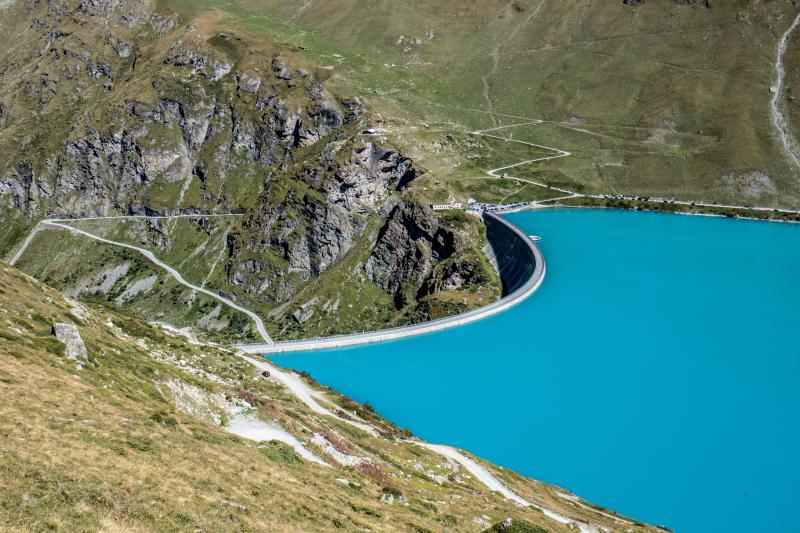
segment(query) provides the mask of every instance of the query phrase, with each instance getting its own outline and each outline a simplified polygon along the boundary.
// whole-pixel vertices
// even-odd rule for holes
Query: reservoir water
[[[506,217],[529,234],[539,235],[548,270],[543,287],[529,299],[509,311],[465,327],[396,342],[332,351],[272,357],[280,365],[309,372],[318,380],[360,401],[368,401],[384,416],[428,441],[453,445],[534,478],[564,486],[588,500],[641,520],[685,532],[798,530],[796,515],[800,462],[800,225],[604,210],[561,210],[519,213]]]

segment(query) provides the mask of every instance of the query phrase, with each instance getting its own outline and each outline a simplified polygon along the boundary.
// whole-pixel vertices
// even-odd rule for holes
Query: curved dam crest
[[[518,304],[536,292],[543,282],[546,272],[545,260],[540,250],[531,238],[510,222],[493,213],[483,212],[483,218],[487,228],[487,236],[490,258],[497,268],[503,284],[503,297],[499,300],[483,307],[454,316],[404,327],[385,329],[367,333],[290,341],[277,342],[273,344],[243,344],[236,347],[246,353],[265,355],[347,347],[401,339],[444,330],[468,324],[502,312]]]

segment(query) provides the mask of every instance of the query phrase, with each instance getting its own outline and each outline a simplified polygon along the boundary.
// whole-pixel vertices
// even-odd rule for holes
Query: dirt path
[[[329,409],[321,405],[315,398],[316,392],[312,389],[296,374],[291,372],[285,371],[263,359],[258,359],[239,353],[238,356],[260,370],[269,372],[271,376],[292,392],[292,394],[313,411],[319,414],[326,415],[351,425],[374,436],[380,435],[376,428],[366,423],[347,419],[340,416]]]
[[[784,113],[781,103],[784,91],[785,77],[784,57],[792,35],[800,23],[800,14],[798,14],[790,26],[782,36],[778,44],[774,66],[775,74],[775,83],[771,89],[773,94],[770,103],[770,111],[772,123],[778,134],[784,151],[795,168],[800,170],[800,151],[796,140],[792,134],[788,117]]]
[[[453,447],[428,443],[416,440],[406,440],[408,442],[432,451],[461,465],[480,482],[493,491],[498,492],[508,499],[520,505],[528,507],[534,507],[556,522],[578,528],[581,532],[592,533],[599,533],[600,527],[571,519],[561,514],[528,501],[518,495],[495,477],[485,468]]]
[[[458,450],[450,446],[431,444],[417,439],[403,441],[430,450],[446,459],[454,461],[462,466],[475,477],[477,481],[492,491],[498,492],[504,497],[522,506],[534,507],[553,520],[560,523],[577,527],[580,531],[588,533],[596,533],[601,530],[594,525],[571,519],[561,514],[528,501],[517,494],[493,475],[485,468]],[[316,413],[332,417],[378,437],[379,433],[374,427],[366,423],[343,418],[339,416],[320,404],[314,397],[319,394],[309,387],[297,374],[283,370],[262,359],[258,359],[239,353],[237,355],[261,371],[269,371],[271,376],[284,386],[303,403]]]
[[[329,464],[309,450],[295,437],[283,429],[276,425],[261,421],[255,417],[243,413],[239,413],[232,416],[225,429],[230,433],[258,442],[262,442],[276,440],[286,444],[293,448],[302,458],[326,467],[330,467]]]

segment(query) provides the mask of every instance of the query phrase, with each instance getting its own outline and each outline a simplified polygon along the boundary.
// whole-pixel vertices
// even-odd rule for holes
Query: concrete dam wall
[[[487,230],[487,236],[489,247],[489,257],[497,268],[502,281],[503,297],[515,292],[522,287],[534,276],[537,265],[537,258],[528,236],[524,235],[517,228],[493,213],[485,212],[483,217]]]

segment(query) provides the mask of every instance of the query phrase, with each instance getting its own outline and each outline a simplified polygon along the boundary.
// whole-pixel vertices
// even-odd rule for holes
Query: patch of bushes
[[[148,452],[152,451],[153,447],[153,441],[147,437],[141,436],[131,436],[126,442],[129,447],[138,451],[143,452]]]
[[[438,517],[436,521],[446,527],[453,527],[457,525],[458,521],[456,517],[449,514],[445,514]]]
[[[546,529],[534,525],[522,520],[512,519],[511,525],[507,526],[500,522],[485,530],[483,533],[547,533]]]
[[[296,454],[295,450],[288,445],[278,441],[270,441],[270,442],[260,447],[261,453],[273,461],[285,465],[295,466],[303,464],[301,458]]]
[[[237,393],[239,397],[244,400],[248,403],[253,406],[260,406],[265,407],[269,405],[268,401],[262,397],[252,392],[242,389],[238,389]]]
[[[33,313],[32,315],[31,313],[31,318],[35,321],[45,325],[50,326],[50,321],[39,313]]]
[[[4,330],[0,330],[0,338],[4,339],[11,342],[17,343],[21,343],[23,339],[17,335],[11,333]]]
[[[177,428],[178,424],[177,420],[171,415],[163,411],[159,411],[154,413],[150,417],[150,419],[155,422],[166,427],[173,428]]]
[[[329,430],[322,430],[321,434],[332,446],[335,449],[341,453],[348,455],[352,455],[352,450],[350,446],[331,431]]]
[[[55,338],[51,337],[37,337],[34,341],[35,346],[59,357],[64,357],[66,354],[66,346]]]
[[[382,488],[382,492],[386,494],[388,494],[396,498],[403,496],[403,495],[402,491],[393,486],[389,485],[387,485]]]
[[[384,485],[386,480],[386,476],[379,466],[371,462],[365,462],[358,465],[357,470],[363,475],[371,479],[376,482],[380,485]]]
[[[309,382],[309,384],[315,387],[322,388],[327,388],[323,386],[318,382],[306,371],[298,371],[297,373],[307,381]]]

